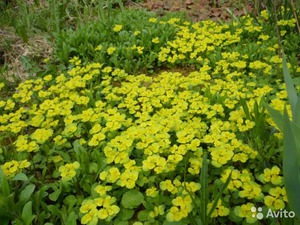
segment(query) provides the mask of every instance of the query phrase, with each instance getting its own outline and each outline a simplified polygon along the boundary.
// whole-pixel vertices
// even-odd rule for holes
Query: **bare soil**
[[[237,0],[236,1],[230,0],[222,0],[217,1],[207,0],[145,0],[144,2],[139,4],[131,2],[131,6],[136,7],[141,7],[145,8],[150,11],[154,11],[160,15],[164,15],[168,12],[185,12],[188,17],[195,21],[210,19],[216,21],[226,21],[232,19],[232,14],[237,17],[242,16],[249,13],[255,13],[254,7],[249,1],[245,1]]]

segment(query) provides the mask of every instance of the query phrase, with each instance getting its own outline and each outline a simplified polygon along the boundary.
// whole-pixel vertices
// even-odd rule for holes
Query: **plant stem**
[[[298,30],[299,35],[300,33],[300,27],[297,15],[295,7],[295,4],[293,0],[289,1],[291,2],[292,10],[293,8],[294,17],[296,21],[296,23]]]

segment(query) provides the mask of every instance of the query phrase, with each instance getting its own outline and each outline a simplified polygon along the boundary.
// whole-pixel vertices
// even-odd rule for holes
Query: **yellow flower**
[[[137,171],[125,170],[120,176],[120,178],[118,182],[116,183],[122,187],[124,187],[124,186],[129,189],[131,189],[135,187],[136,181],[138,178],[139,172]]]
[[[267,183],[265,182],[270,182],[275,185],[279,185],[283,183],[282,176],[280,176],[280,168],[276,166],[274,166],[270,169],[268,168],[264,169],[264,173],[259,176],[259,178],[262,182]]]
[[[51,129],[46,129],[42,128],[40,129],[36,129],[34,133],[31,134],[31,138],[37,142],[37,143],[42,144],[46,142],[52,135],[53,134],[53,130]]]
[[[6,85],[2,82],[0,82],[0,90]]]
[[[113,28],[114,33],[115,32],[117,32],[121,31],[123,26],[121,25],[115,25]]]
[[[63,160],[63,158],[59,155],[57,155],[49,158],[49,162],[52,162],[57,163]]]
[[[60,166],[59,169],[60,174],[62,178],[62,180],[67,181],[71,180],[76,174],[76,171],[80,166],[79,162],[75,161],[74,163],[65,164],[64,166]]]
[[[3,171],[4,175],[6,175],[8,177],[12,177],[16,175],[17,173],[22,171],[22,169],[27,168],[32,164],[26,160],[20,161],[13,160],[8,162],[7,161],[4,165],[0,165],[0,166]]]
[[[266,10],[262,10],[261,12],[261,16],[266,20],[268,20],[269,16],[268,11]]]
[[[48,82],[52,80],[53,76],[49,74],[50,75],[46,75],[43,79],[44,81],[48,81]]]
[[[244,218],[245,218],[247,223],[249,224],[253,223],[257,221],[257,218],[252,216],[251,208],[255,206],[254,205],[253,203],[246,203],[248,204],[244,204],[240,206],[236,206],[234,209],[234,214],[239,217]]]
[[[283,202],[287,202],[287,197],[286,193],[285,188],[277,187],[273,188],[272,187],[269,191],[269,195],[264,197],[264,201],[265,205],[273,209],[278,210],[286,208],[285,207],[285,203]]]
[[[95,49],[95,51],[100,51],[104,48],[103,47],[102,45],[98,45]]]
[[[104,140],[106,136],[104,135],[106,134],[101,133],[98,133],[94,134],[88,143],[89,146],[96,146],[98,145],[100,141]]]
[[[50,60],[50,58],[48,57],[44,59],[43,58],[43,63],[48,63]]]
[[[132,34],[135,36],[139,35],[141,32],[140,31],[136,31]]]
[[[144,47],[140,46],[137,46],[137,50],[138,54],[143,54]]]
[[[219,199],[216,207],[213,212],[211,216],[213,218],[220,216],[228,216],[230,212],[229,208],[226,207],[222,205],[222,201]],[[207,207],[208,209],[208,213],[211,210],[213,203],[208,203]]]
[[[110,47],[107,49],[107,53],[110,55],[111,55],[115,52],[116,48],[114,47]]]
[[[112,186],[106,186],[98,185],[93,189],[101,196],[105,196],[107,192],[108,191],[112,190]]]
[[[159,193],[156,187],[150,187],[152,188],[148,188],[146,191],[146,195],[150,197],[154,197],[153,198],[157,196]]]
[[[31,165],[30,161],[29,163],[28,160],[24,160],[19,162],[19,167],[20,169],[27,168]]]
[[[150,18],[148,21],[152,23],[156,23],[157,22],[157,18]]]
[[[73,133],[77,131],[77,124],[75,123],[72,123],[68,124],[65,128],[62,133],[63,136],[70,137]]]
[[[153,43],[158,44],[160,42],[158,37],[154,38],[152,40]]]

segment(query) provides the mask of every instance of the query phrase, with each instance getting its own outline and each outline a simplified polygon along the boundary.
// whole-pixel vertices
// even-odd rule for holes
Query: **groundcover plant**
[[[230,174],[232,178],[218,200],[209,220],[209,224],[268,224],[281,222],[288,218],[267,218],[260,220],[250,210],[254,207],[261,208],[264,212],[270,209],[274,211],[289,210],[282,174],[282,135],[263,107],[265,97],[273,108],[283,113],[287,95],[282,77],[282,62],[277,53],[277,38],[268,34],[273,32],[268,23],[268,15],[265,11],[259,22],[255,21],[248,15],[237,21],[225,24],[206,21],[192,23],[173,18],[167,21],[150,17],[150,23],[173,25],[176,29],[174,37],[162,41],[159,36],[153,38],[150,45],[160,44],[154,55],[156,64],[165,66],[184,65],[184,69],[160,71],[157,75],[131,74],[121,68],[113,67],[110,59],[117,60],[120,46],[93,46],[95,51],[105,56],[107,61],[85,61],[76,56],[70,59],[70,67],[61,74],[52,74],[22,82],[12,94],[0,101],[0,165],[0,212],[1,224],[87,224],[146,225],[155,224],[176,225],[199,224],[200,213],[209,210]],[[203,164],[208,168],[206,210],[198,204],[203,198],[200,175]],[[292,19],[280,21],[282,40],[290,36],[296,22]],[[117,36],[127,34],[122,24],[115,24],[109,28]],[[147,46],[132,45],[130,49],[141,55],[151,54],[151,47],[147,52],[143,51]],[[295,64],[288,64],[292,73],[299,77],[300,68]],[[137,30],[133,37],[142,34],[143,30]],[[1,82],[0,87],[5,88]]]

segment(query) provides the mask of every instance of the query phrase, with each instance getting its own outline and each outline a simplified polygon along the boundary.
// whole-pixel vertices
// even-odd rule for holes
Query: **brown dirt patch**
[[[254,12],[254,7],[249,2],[245,1],[241,1],[225,0],[221,1],[203,0],[145,0],[143,3],[131,5],[134,7],[141,7],[145,8],[150,11],[154,11],[160,15],[164,15],[168,12],[185,12],[189,18],[190,18],[194,21],[209,19],[216,21],[220,20],[225,21],[232,19],[231,11],[233,15],[238,17],[246,14]]]

